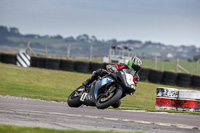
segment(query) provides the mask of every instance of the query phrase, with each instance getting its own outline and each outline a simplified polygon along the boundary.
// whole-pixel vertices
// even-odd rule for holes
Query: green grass
[[[123,133],[121,132],[105,131],[88,131],[72,130],[59,130],[46,128],[32,127],[28,127],[16,126],[4,125],[0,125],[0,133]],[[140,132],[133,132],[136,133],[142,133]]]
[[[165,61],[162,62],[161,60],[158,60],[157,64],[157,68],[158,70],[167,71],[175,72],[176,61],[175,60]],[[196,62],[190,62],[181,60],[180,62],[179,60],[179,65],[180,65],[184,68],[190,72],[190,74],[196,74]],[[143,65],[142,67],[148,68],[155,69],[155,61],[153,60],[147,60],[143,59],[142,61]],[[198,74],[200,74],[200,63],[198,69]],[[178,72],[183,73],[184,73],[183,71],[179,69]]]
[[[3,95],[12,95],[25,97],[38,98],[48,100],[62,101],[66,101],[68,96],[74,89],[80,85],[82,81],[89,77],[89,74],[84,74],[73,72],[58,71],[54,71],[42,69],[37,69],[37,68],[32,71],[29,68],[28,70],[0,67],[0,94]]]

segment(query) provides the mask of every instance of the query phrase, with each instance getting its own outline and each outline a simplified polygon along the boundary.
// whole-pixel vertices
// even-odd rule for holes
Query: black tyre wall
[[[92,72],[100,68],[103,69],[104,68],[104,64],[102,63],[95,63],[91,62],[89,66],[90,72]]]
[[[148,80],[153,83],[160,83],[162,81],[163,73],[164,72],[154,70],[150,70],[149,73]]]
[[[89,73],[89,62],[84,62],[79,61],[75,62],[75,69],[77,72],[88,73]]]
[[[61,60],[60,65],[60,69],[63,70],[70,71],[74,71],[75,69],[75,62],[70,60]]]
[[[139,74],[140,80],[141,81],[146,81],[148,78],[149,73],[149,69],[145,68],[142,68],[138,74]]]
[[[191,79],[191,86],[194,88],[200,89],[200,76],[193,75]]]
[[[1,52],[0,54],[0,63],[1,61]]]
[[[161,83],[163,84],[170,85],[175,85],[176,84],[177,74],[177,73],[170,72],[164,71],[162,81]]]
[[[191,83],[191,75],[189,74],[178,73],[176,83],[177,86],[184,87],[189,87]]]
[[[38,58],[37,65],[37,67],[42,68],[46,68],[46,58]]]
[[[16,60],[16,55],[6,54],[1,54],[1,62],[11,64],[16,64],[17,58]]]
[[[30,66],[33,67],[37,67],[38,58],[36,57],[31,57],[31,59]]]
[[[48,69],[52,69],[59,70],[60,68],[60,60],[56,59],[46,59],[46,68]]]

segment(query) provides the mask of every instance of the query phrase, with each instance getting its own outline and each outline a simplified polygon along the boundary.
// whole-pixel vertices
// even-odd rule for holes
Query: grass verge
[[[28,127],[16,126],[4,125],[0,125],[0,132],[3,133],[123,133],[121,132],[104,131],[88,131],[72,130],[59,130],[46,128],[32,127]],[[141,132],[133,132],[136,133],[143,133]]]

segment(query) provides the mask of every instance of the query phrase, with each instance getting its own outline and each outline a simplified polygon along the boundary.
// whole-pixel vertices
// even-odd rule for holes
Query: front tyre
[[[73,91],[69,97],[68,98],[67,102],[70,107],[79,107],[83,104],[81,100],[80,102],[80,96],[81,98],[82,91],[80,91],[81,87],[80,86],[77,90]]]
[[[99,109],[104,109],[108,107],[113,105],[115,103],[121,98],[122,94],[122,90],[117,88],[118,89],[116,89],[111,93],[108,95],[104,95],[106,94],[101,95],[100,98],[99,97],[96,103],[96,107]]]

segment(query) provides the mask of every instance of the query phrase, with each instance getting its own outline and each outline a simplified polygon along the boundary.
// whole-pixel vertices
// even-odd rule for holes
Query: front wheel
[[[117,88],[114,90],[114,91],[106,95],[104,94],[99,97],[96,103],[96,107],[99,109],[104,109],[114,104],[115,103],[121,98],[122,94],[122,90]]]
[[[80,107],[83,103],[84,102],[80,101],[80,98],[82,94],[83,87],[81,85],[80,87],[76,89],[76,90],[72,92],[70,96],[68,98],[67,102],[70,107]]]

